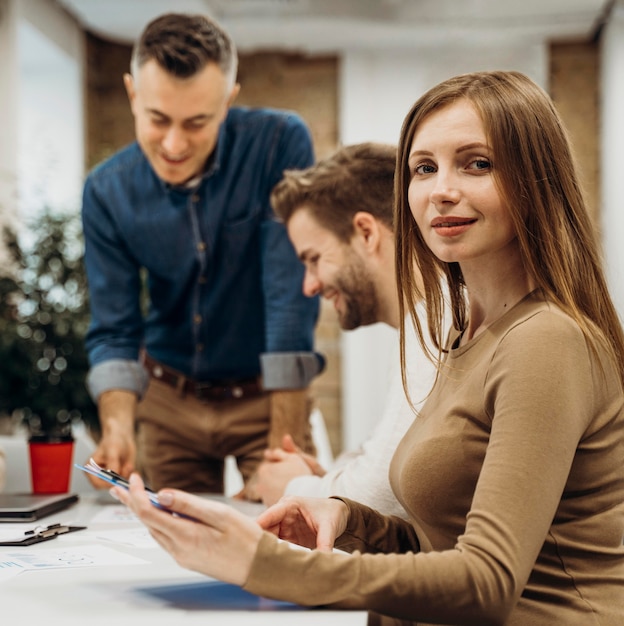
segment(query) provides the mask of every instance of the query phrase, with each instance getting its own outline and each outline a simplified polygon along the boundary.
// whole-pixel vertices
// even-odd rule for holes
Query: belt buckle
[[[197,399],[201,401],[208,399],[216,401],[220,400],[235,399],[241,399],[245,394],[244,387],[236,383],[232,384],[223,384],[217,385],[211,382],[196,382],[194,391]]]
[[[196,399],[201,401],[204,400],[209,399],[210,394],[205,392],[214,391],[214,387],[212,383],[208,382],[202,382],[196,381],[193,389]]]

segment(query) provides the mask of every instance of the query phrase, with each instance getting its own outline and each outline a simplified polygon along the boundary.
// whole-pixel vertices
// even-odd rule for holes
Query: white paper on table
[[[105,546],[94,545],[84,545],[65,548],[39,548],[35,550],[23,549],[24,548],[0,550],[0,563],[13,563],[15,568],[21,567],[22,571],[27,570],[37,570],[57,568],[70,568],[108,566],[120,566],[149,563],[148,561],[132,556]]]
[[[90,521],[91,524],[96,523],[119,523],[136,522],[138,519],[131,510],[124,505],[107,505],[100,510]]]
[[[138,527],[140,528],[118,529],[97,531],[97,538],[138,548],[151,548],[158,547],[158,543],[154,539],[149,532],[146,527]]]
[[[16,576],[25,570],[24,564],[16,561],[16,560],[4,557],[6,556],[0,553],[0,583]]]
[[[14,539],[18,539],[24,537],[26,532],[39,530],[46,526],[41,524],[36,524],[10,523],[3,523],[0,527],[0,541],[6,541]]]

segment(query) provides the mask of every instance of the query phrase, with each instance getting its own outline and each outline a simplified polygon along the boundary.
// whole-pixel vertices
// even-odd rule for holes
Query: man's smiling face
[[[206,163],[216,146],[220,126],[227,114],[228,109],[238,91],[237,86],[230,91],[225,75],[216,64],[210,63],[194,75],[183,79],[175,77],[159,66],[155,60],[149,60],[140,68],[136,77],[126,75],[124,79],[135,121],[135,131],[137,140],[155,172],[163,181],[175,185],[183,184],[203,171]]]
[[[375,286],[364,260],[349,243],[342,241],[333,233],[319,224],[304,207],[297,209],[288,222],[287,228],[289,236],[297,253],[305,268],[303,291],[309,297],[319,294],[333,302],[342,330],[348,330],[378,322],[378,300]]]

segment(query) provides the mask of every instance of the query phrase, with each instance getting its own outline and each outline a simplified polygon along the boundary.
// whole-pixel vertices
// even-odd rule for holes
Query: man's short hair
[[[393,231],[394,177],[397,149],[395,145],[367,142],[343,147],[329,157],[306,169],[285,171],[283,178],[271,192],[271,204],[276,214],[286,225],[297,210],[304,208],[322,225],[343,241],[348,242],[354,234],[353,217],[359,211],[367,211]]]
[[[235,85],[238,62],[236,47],[228,34],[215,22],[203,15],[195,15],[168,13],[154,19],[147,25],[133,49],[131,64],[131,72],[136,77],[140,68],[147,62],[153,59],[165,70],[177,78],[188,78],[199,72],[209,63],[216,63],[226,78],[231,88]]]

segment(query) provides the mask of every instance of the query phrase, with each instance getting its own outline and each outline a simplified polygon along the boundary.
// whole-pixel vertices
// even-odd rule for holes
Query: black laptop
[[[67,509],[79,500],[79,495],[68,493],[60,494],[48,494],[50,495],[21,493],[16,494],[6,493],[0,493],[0,522],[32,522],[60,511]]]

